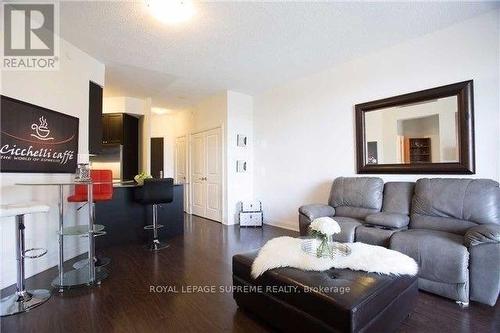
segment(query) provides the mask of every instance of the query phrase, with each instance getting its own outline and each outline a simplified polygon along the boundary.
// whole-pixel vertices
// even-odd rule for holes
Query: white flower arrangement
[[[322,217],[314,220],[313,221],[310,226],[310,234],[315,238],[316,256],[318,257],[328,257],[333,258],[334,254],[332,247],[333,240],[332,236],[342,231],[337,221],[329,217]],[[316,245],[318,243],[320,245]]]
[[[152,177],[152,176],[144,172],[140,172],[142,173],[137,174],[134,178],[137,184],[141,186],[144,185],[144,180],[147,179],[151,179]]]
[[[315,219],[310,226],[311,230],[315,233],[319,233],[324,235],[325,236],[331,236],[333,235],[341,232],[341,229],[337,221],[329,217],[323,217]]]

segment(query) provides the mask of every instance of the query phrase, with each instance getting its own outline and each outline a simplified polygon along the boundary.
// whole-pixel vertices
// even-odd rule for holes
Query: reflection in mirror
[[[430,100],[421,102],[374,110],[365,113],[365,130],[366,154],[365,158],[367,164],[404,164],[427,163],[447,163],[459,161],[458,112],[457,95],[448,97]]]

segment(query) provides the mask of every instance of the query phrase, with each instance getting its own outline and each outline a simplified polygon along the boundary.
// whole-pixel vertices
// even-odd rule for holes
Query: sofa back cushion
[[[375,177],[339,177],[334,180],[330,194],[329,205],[334,207],[336,211],[336,216],[342,216],[363,219],[368,215],[375,213],[380,211],[382,204],[383,179]]]
[[[396,213],[409,215],[415,184],[414,182],[387,182],[384,186],[382,211],[388,213]]]
[[[485,179],[455,179],[439,178],[431,179],[425,178],[417,181],[412,202],[410,228],[425,229],[431,229],[451,232],[463,235],[467,229],[475,225],[492,223],[500,224],[500,190],[499,185],[496,181]]]

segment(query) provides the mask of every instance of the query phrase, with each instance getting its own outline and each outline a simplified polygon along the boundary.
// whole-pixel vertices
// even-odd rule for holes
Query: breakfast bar
[[[152,219],[152,210],[150,206],[146,206],[139,203],[134,199],[135,190],[139,185],[115,185],[113,191],[113,196],[112,200],[96,203],[96,219],[101,224],[105,226],[106,232],[105,236],[96,238],[96,249],[99,250],[107,247],[127,244],[140,243],[146,243],[151,237],[151,233],[144,230],[144,227],[149,224]],[[158,205],[158,223],[165,227],[158,229],[158,235],[160,239],[168,240],[170,238],[183,234],[184,204],[184,184],[175,184],[173,191],[173,201],[169,203]]]

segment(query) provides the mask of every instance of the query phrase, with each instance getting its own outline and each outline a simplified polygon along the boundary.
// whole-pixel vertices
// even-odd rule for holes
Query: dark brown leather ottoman
[[[235,255],[233,259],[233,296],[238,306],[253,313],[275,328],[288,332],[390,332],[396,330],[413,309],[418,291],[416,277],[406,276],[399,277],[341,269],[333,269],[322,272],[307,272],[292,268],[278,268],[266,272],[256,280],[251,277],[251,265],[257,254],[257,250],[251,253]]]

